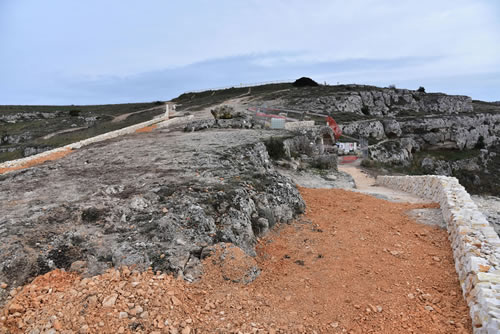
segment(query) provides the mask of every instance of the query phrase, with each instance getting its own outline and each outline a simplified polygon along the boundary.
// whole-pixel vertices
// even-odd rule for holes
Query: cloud
[[[422,0],[418,2],[379,0],[318,0],[305,2],[297,0],[279,1],[250,0],[245,2],[225,0],[217,1],[195,0],[187,2],[169,2],[157,0],[142,2],[121,0],[74,2],[55,0],[44,2],[27,0],[20,2],[0,2],[0,73],[0,103],[31,101],[70,101],[92,103],[106,99],[97,87],[109,92],[108,102],[121,98],[131,101],[159,95],[170,96],[185,89],[216,85],[221,86],[244,82],[290,79],[307,72],[328,81],[374,82],[411,80],[430,81],[441,78],[482,76],[488,73],[500,72],[500,12],[495,1],[444,0],[440,1]],[[154,82],[164,86],[151,87]]]

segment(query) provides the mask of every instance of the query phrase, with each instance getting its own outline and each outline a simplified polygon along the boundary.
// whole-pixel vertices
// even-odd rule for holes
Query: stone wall
[[[299,121],[295,122],[286,122],[285,125],[285,129],[290,130],[295,130],[308,129],[314,127],[315,125],[314,121]]]
[[[95,143],[120,136],[133,133],[137,130],[155,124],[159,127],[165,127],[180,123],[193,118],[193,116],[173,118],[174,119],[169,119],[163,116],[157,118],[117,130],[106,133],[80,141],[68,145],[27,157],[0,163],[0,169],[5,168],[18,167],[26,164],[34,160],[40,159],[55,153],[65,151],[69,149],[76,149]]]
[[[380,176],[376,179],[378,184],[415,194],[421,197],[440,203],[444,218],[446,222],[456,267],[464,297],[468,303],[475,333],[500,333],[500,238],[465,190],[459,183],[456,178],[441,176]]]

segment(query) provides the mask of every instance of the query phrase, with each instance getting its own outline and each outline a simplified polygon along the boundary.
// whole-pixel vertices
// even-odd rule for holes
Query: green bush
[[[286,157],[286,155],[283,144],[283,139],[274,137],[272,137],[267,140],[264,143],[267,149],[269,155],[272,159],[277,160],[282,159]]]

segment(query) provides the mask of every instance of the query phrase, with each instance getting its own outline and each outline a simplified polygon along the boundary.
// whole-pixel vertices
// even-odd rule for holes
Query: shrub
[[[425,93],[425,88],[422,86],[420,86],[417,90],[418,92]]]
[[[286,157],[286,155],[283,144],[283,140],[279,138],[272,137],[267,140],[264,143],[267,149],[268,153],[271,158],[276,160],[281,159]]]
[[[70,116],[74,117],[79,116],[79,115],[81,111],[79,110],[70,110],[69,113]]]
[[[295,87],[308,87],[306,86],[314,87],[319,86],[319,84],[310,78],[306,77],[302,77],[298,79],[293,83],[294,88]]]

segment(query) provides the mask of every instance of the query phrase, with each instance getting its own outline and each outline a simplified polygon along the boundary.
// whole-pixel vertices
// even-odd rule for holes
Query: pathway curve
[[[149,111],[160,109],[164,109],[166,107],[163,105],[161,106],[159,106],[141,110],[134,112],[124,114],[114,117],[114,119],[110,122],[115,123],[126,120],[129,116]]]
[[[377,197],[397,202],[419,203],[428,202],[417,196],[385,187],[377,185],[375,179],[363,171],[359,166],[359,161],[356,162],[348,165],[339,165],[337,170],[350,174],[356,182],[356,189],[350,189],[356,191]]]

